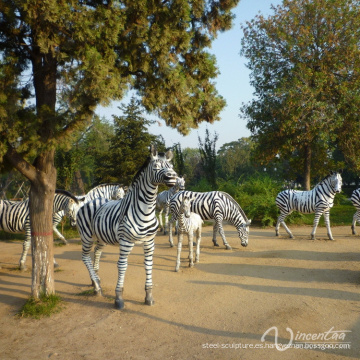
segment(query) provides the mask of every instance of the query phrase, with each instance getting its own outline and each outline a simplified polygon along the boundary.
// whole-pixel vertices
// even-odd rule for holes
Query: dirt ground
[[[350,227],[332,227],[335,241],[327,241],[325,228],[318,228],[316,241],[310,240],[311,227],[291,227],[296,239],[288,239],[283,229],[279,238],[275,237],[274,229],[251,228],[248,248],[241,247],[235,228],[226,224],[225,231],[229,242],[233,249],[213,248],[211,240],[212,227],[203,228],[200,262],[193,269],[187,266],[188,246],[183,247],[180,273],[174,272],[177,248],[169,248],[167,236],[157,235],[153,272],[155,306],[144,306],[145,272],[143,266],[143,249],[137,244],[130,255],[124,290],[125,309],[120,311],[114,308],[114,292],[117,274],[118,247],[107,246],[102,254],[100,273],[104,297],[83,294],[90,289],[89,275],[81,259],[81,247],[79,239],[71,239],[68,246],[55,246],[55,256],[61,267],[55,274],[57,292],[64,301],[64,310],[50,317],[39,320],[15,317],[16,313],[30,294],[31,271],[21,272],[17,268],[22,246],[20,241],[0,242],[0,359],[38,360],[47,359],[71,360],[126,359],[315,359],[360,359],[359,337],[360,333],[360,237],[351,235]],[[26,261],[31,268],[31,256]]]

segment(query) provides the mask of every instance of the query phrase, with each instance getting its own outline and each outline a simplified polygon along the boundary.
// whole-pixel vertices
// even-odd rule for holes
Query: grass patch
[[[22,242],[25,238],[25,234],[23,233],[9,233],[4,231],[0,231],[0,242],[1,240],[5,241],[22,240]]]
[[[330,211],[330,226],[351,226],[352,222],[353,216],[356,211],[355,207],[351,204],[339,204],[334,206]],[[314,214],[299,214],[298,212],[299,216],[293,217],[291,223],[298,225],[313,225],[314,218]],[[324,219],[322,215],[319,222],[319,226],[325,226]],[[288,222],[286,218],[284,222]]]
[[[93,287],[92,289],[86,290],[81,292],[76,295],[80,296],[93,296],[95,295],[95,291]]]
[[[62,310],[62,301],[59,295],[53,294],[47,296],[44,294],[40,296],[40,299],[29,298],[26,302],[21,309],[18,314],[19,317],[29,317],[39,319],[43,317],[47,317]]]

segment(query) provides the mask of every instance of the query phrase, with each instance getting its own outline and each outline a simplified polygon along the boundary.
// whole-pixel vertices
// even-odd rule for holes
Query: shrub
[[[237,194],[235,196],[236,201],[238,202],[245,212],[248,218],[256,222],[260,222],[262,226],[273,226],[276,221],[278,214],[278,210],[275,201],[277,194],[281,191],[281,187],[279,183],[275,181],[267,175],[263,175],[257,174],[247,179],[238,186]]]

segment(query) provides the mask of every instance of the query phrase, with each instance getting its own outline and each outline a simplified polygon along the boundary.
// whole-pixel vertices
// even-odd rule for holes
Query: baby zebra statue
[[[190,211],[191,203],[189,197],[184,196],[179,209],[178,226],[178,244],[177,257],[175,271],[178,272],[180,267],[180,258],[182,246],[183,236],[186,233],[188,237],[189,249],[189,267],[194,267],[193,256],[193,237],[194,231],[196,234],[196,251],[195,262],[198,263],[199,262],[200,250],[201,237],[202,225],[203,221],[199,215]]]

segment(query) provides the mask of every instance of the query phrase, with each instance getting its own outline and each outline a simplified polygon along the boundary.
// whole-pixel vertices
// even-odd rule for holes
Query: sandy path
[[[174,273],[176,248],[169,248],[167,237],[157,235],[153,274],[155,306],[150,307],[143,304],[145,278],[142,247],[137,244],[130,256],[125,282],[125,310],[115,310],[113,304],[117,273],[118,248],[107,246],[102,256],[100,274],[105,297],[78,295],[90,288],[89,276],[81,260],[81,247],[78,239],[70,240],[70,245],[54,248],[61,271],[56,272],[56,290],[65,301],[65,310],[51,317],[40,320],[18,319],[14,315],[30,294],[31,272],[15,271],[21,252],[21,242],[0,242],[0,347],[0,359],[38,360],[45,359],[90,359],[182,359],[360,359],[359,337],[360,333],[359,307],[360,301],[360,238],[352,235],[349,227],[332,228],[336,241],[327,241],[325,228],[318,228],[318,240],[309,241],[310,227],[292,228],[296,240],[287,239],[282,228],[280,238],[275,238],[274,229],[251,228],[249,246],[242,249],[234,227],[226,226],[225,231],[229,242],[234,248],[230,251],[212,246],[210,227],[204,227],[200,263],[193,268],[187,268],[187,246],[183,247],[181,271]],[[290,331],[293,331],[293,343],[298,347],[280,351],[275,348],[275,342],[288,344],[291,338]],[[309,342],[312,349],[303,349],[305,336],[320,338]],[[275,337],[275,328],[268,333],[265,343],[261,341],[263,334],[272,327],[277,327],[279,336]],[[332,348],[320,349],[325,345]]]

